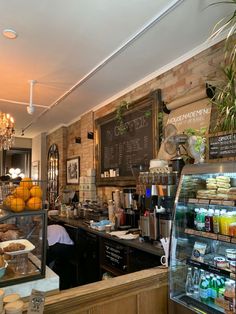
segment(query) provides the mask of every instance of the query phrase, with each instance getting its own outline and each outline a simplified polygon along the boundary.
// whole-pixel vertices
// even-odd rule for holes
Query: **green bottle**
[[[208,288],[209,284],[208,281],[207,281],[205,276],[202,276],[202,279],[200,284],[199,291],[200,298],[202,302],[207,303],[208,301]]]
[[[217,283],[217,279],[214,277],[211,282],[210,284],[211,292],[211,299],[214,303],[215,301],[215,300],[219,295],[219,288]]]

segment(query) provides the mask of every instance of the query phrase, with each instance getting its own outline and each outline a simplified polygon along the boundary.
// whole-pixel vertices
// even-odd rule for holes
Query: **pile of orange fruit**
[[[24,210],[40,210],[42,207],[42,190],[40,186],[38,185],[34,185],[31,178],[23,178],[21,182],[20,181],[20,185],[13,190],[11,195],[7,196],[4,202],[5,206],[15,212],[20,212]]]

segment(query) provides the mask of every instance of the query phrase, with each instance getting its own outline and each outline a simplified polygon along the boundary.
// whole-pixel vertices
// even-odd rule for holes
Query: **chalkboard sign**
[[[156,137],[157,119],[157,101],[153,94],[148,97],[146,97],[132,105],[124,114],[124,120],[127,130],[124,134],[120,134],[118,130],[118,125],[115,117],[115,113],[107,117],[101,122],[99,122],[99,162],[100,166],[99,169],[100,173],[110,172],[111,169],[117,172],[120,177],[127,177],[132,176],[132,165],[141,165],[139,164],[149,165],[150,159],[155,158],[157,143]],[[146,114],[150,112],[150,116]]]
[[[127,252],[128,248],[113,242],[109,241],[104,241],[103,253],[104,257],[103,255],[104,260],[102,262],[107,265],[110,266],[114,267],[120,270],[124,270],[124,265],[127,265]]]
[[[236,133],[232,133],[234,134],[228,134],[210,137],[209,138],[209,159],[226,158],[231,157],[235,157],[236,155]]]

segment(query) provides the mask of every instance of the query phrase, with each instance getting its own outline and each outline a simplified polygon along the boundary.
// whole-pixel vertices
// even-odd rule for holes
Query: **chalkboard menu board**
[[[232,157],[236,157],[236,133],[232,133],[234,134],[228,134],[210,137],[209,140],[209,159],[225,158]]]
[[[117,121],[114,113],[99,123],[99,161],[100,165],[99,169],[100,173],[108,172],[112,169],[118,173],[119,177],[128,177],[132,176],[132,171],[131,169],[132,165],[149,165],[150,159],[154,159],[157,144],[155,142],[156,137],[157,109],[157,101],[153,94],[150,96],[146,97],[129,107],[127,111],[125,112],[123,117],[127,130],[124,134],[119,134]]]

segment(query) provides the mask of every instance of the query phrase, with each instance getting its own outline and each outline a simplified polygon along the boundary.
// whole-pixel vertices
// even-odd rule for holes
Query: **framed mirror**
[[[53,209],[55,204],[55,201],[59,194],[59,153],[58,148],[56,144],[52,144],[49,149],[48,153],[47,166],[47,177],[48,183],[47,196],[50,208]]]

